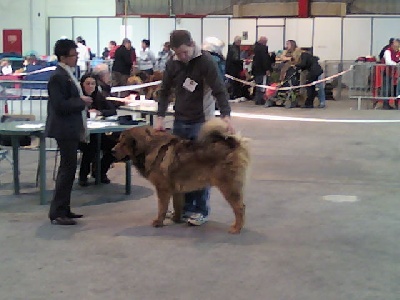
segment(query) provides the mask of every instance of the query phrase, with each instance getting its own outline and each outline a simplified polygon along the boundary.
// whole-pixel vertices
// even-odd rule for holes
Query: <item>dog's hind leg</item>
[[[165,218],[168,207],[169,201],[171,197],[171,193],[169,191],[165,190],[157,189],[158,203],[158,213],[157,218],[153,220],[152,225],[155,227],[161,227],[163,226],[163,222]]]
[[[219,186],[220,191],[231,206],[233,210],[235,217],[235,221],[230,228],[229,233],[238,234],[241,230],[244,225],[245,215],[245,205],[243,202],[243,196],[242,187],[233,184],[229,185],[225,184]]]
[[[176,193],[172,195],[173,199],[173,203],[174,213],[172,220],[176,223],[181,223],[182,221],[182,215],[184,202],[185,198],[183,193]]]

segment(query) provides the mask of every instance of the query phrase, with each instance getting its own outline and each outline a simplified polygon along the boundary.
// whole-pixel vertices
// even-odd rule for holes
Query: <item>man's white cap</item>
[[[215,37],[207,37],[204,41],[202,47],[203,50],[217,53],[218,54],[222,55],[222,51],[225,45],[225,43],[221,40]]]

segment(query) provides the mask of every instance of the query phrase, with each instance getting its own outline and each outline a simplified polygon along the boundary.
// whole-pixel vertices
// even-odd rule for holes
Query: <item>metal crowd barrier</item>
[[[36,81],[14,80],[0,80],[0,115],[8,114],[13,115],[34,115],[36,120],[45,122],[47,115],[47,102],[48,98],[47,85],[47,81]],[[56,149],[56,142],[52,139],[46,139],[46,150],[52,150]]]
[[[350,85],[352,80],[352,73],[354,72],[350,72],[343,75],[332,80],[332,85],[335,90],[335,99],[345,99],[348,97],[347,93],[347,89]],[[353,61],[324,61],[320,63],[324,70],[324,76],[325,78],[339,73],[345,70],[347,70],[356,63]]]
[[[397,108],[397,101],[396,99],[400,93],[400,66],[391,66],[383,64],[369,63],[355,63],[352,75],[352,80],[349,86],[348,91],[349,99],[358,99],[358,108],[361,109],[361,100],[369,100],[374,108],[377,103],[381,103],[384,108]]]
[[[34,115],[37,120],[45,120],[47,113],[47,101],[48,97],[47,88],[47,81],[36,81],[14,80],[0,80],[0,114],[27,114]]]

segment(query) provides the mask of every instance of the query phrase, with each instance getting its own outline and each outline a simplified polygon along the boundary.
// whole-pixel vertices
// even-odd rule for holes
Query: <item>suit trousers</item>
[[[71,193],[76,171],[77,165],[77,152],[79,143],[79,139],[56,139],[59,148],[60,154],[60,164],[56,180],[55,188],[52,201],[50,206],[49,217],[52,220],[58,217],[66,217],[69,212],[70,214],[70,205]]]

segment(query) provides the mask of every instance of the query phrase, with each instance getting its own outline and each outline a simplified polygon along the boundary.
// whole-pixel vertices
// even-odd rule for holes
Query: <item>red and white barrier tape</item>
[[[125,86],[112,87],[111,89],[111,93],[113,93],[125,91],[135,90],[147,87],[161,84],[162,81],[153,81],[155,82],[151,82],[142,84]]]
[[[295,86],[287,87],[272,86],[266,85],[260,85],[256,84],[253,82],[242,80],[227,74],[224,76],[232,80],[237,81],[250,86],[273,90],[291,90],[310,86],[315,85],[322,82],[328,81],[335,78],[342,76],[347,73],[353,70],[353,66],[352,65],[349,69],[331,76],[327,77],[323,79],[312,82],[312,83]]]

